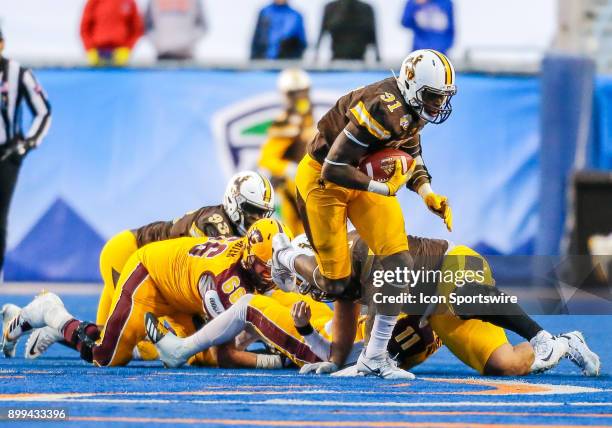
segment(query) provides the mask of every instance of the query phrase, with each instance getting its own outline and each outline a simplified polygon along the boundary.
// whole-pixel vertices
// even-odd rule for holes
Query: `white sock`
[[[60,332],[66,323],[75,318],[62,306],[56,305],[51,308],[46,310],[44,314],[44,320],[46,325],[52,327]]]
[[[368,344],[365,351],[365,356],[368,358],[375,358],[387,351],[387,346],[390,339],[397,320],[397,316],[376,315],[374,321]]]
[[[184,339],[182,345],[186,354],[191,356],[203,351],[213,346],[224,344],[233,339],[245,328],[247,307],[253,295],[248,294],[243,296],[233,305],[227,310],[213,319],[192,335]]]

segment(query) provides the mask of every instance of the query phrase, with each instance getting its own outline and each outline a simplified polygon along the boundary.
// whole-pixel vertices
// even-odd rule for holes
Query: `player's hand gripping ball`
[[[414,159],[406,153],[397,149],[388,148],[373,153],[363,158],[359,165],[359,169],[374,180],[386,184],[388,188],[388,194],[391,196],[395,195],[400,188],[410,179],[416,166]]]

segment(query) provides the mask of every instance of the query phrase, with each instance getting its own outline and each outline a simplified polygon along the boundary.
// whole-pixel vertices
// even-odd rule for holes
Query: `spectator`
[[[374,11],[370,5],[360,0],[335,0],[325,6],[320,35],[317,44],[317,51],[325,33],[329,33],[332,41],[332,59],[339,60],[363,60],[368,46],[372,45],[375,49],[376,59],[380,62],[380,56],[377,41]]]
[[[251,59],[297,59],[301,58],[306,46],[306,39],[302,15],[297,11],[289,6],[287,0],[274,0],[271,4],[263,8],[259,14],[252,42],[251,51]]]
[[[413,50],[422,49],[433,49],[446,54],[449,48],[453,45],[454,37],[454,22],[453,5],[451,0],[408,0],[406,4],[401,24],[405,27],[413,31],[414,35],[413,44]]]
[[[88,0],[85,7],[81,21],[80,32],[83,43],[87,53],[88,62],[92,65],[107,65],[122,66],[127,64],[132,48],[143,33],[144,26],[136,4],[134,0]]]
[[[158,60],[185,60],[192,59],[197,41],[204,33],[206,28],[200,0],[150,0],[146,14],[146,24],[147,34],[151,39],[157,51]]]

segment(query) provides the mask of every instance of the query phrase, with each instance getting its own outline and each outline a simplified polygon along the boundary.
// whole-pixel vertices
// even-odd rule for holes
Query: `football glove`
[[[443,219],[448,231],[452,231],[452,211],[446,197],[437,194],[432,192],[425,196],[424,200],[430,211],[431,211]]]
[[[394,196],[400,188],[406,184],[410,178],[412,174],[414,167],[414,161],[413,164],[413,168],[411,168],[405,172],[403,170],[402,163],[400,159],[395,159],[395,166],[393,175],[385,184],[387,185],[389,192],[389,196]]]
[[[299,374],[310,374],[312,373],[317,374],[329,374],[338,371],[339,367],[335,363],[327,361],[323,361],[325,362],[321,362],[306,364],[300,369]]]

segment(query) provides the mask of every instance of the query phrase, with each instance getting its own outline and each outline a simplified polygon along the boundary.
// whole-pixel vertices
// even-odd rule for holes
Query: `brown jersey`
[[[363,286],[369,284],[374,257],[364,240],[360,237],[356,231],[351,231],[349,234],[349,246],[351,250],[352,268],[352,282],[341,298],[355,300],[361,295],[361,290]],[[449,244],[447,240],[425,238],[408,235],[409,249],[410,254],[414,262],[413,270],[434,271],[440,269],[444,259],[445,254],[449,248]]]
[[[153,242],[182,237],[215,237],[226,238],[232,236],[241,236],[225,212],[222,205],[203,207],[197,210],[189,212],[173,221],[160,221],[151,223],[134,230],[139,248],[149,243]]]
[[[417,166],[407,186],[416,192],[423,183],[430,182],[431,178],[423,162],[421,155],[420,132],[427,122],[419,117],[405,101],[397,85],[395,78],[391,77],[350,92],[340,98],[332,108],[321,119],[318,124],[318,134],[309,144],[307,148],[308,154],[322,164],[336,138],[343,132],[350,122],[358,131],[346,136],[357,144],[367,146],[368,154],[385,148],[397,148],[409,154],[416,160]]]

